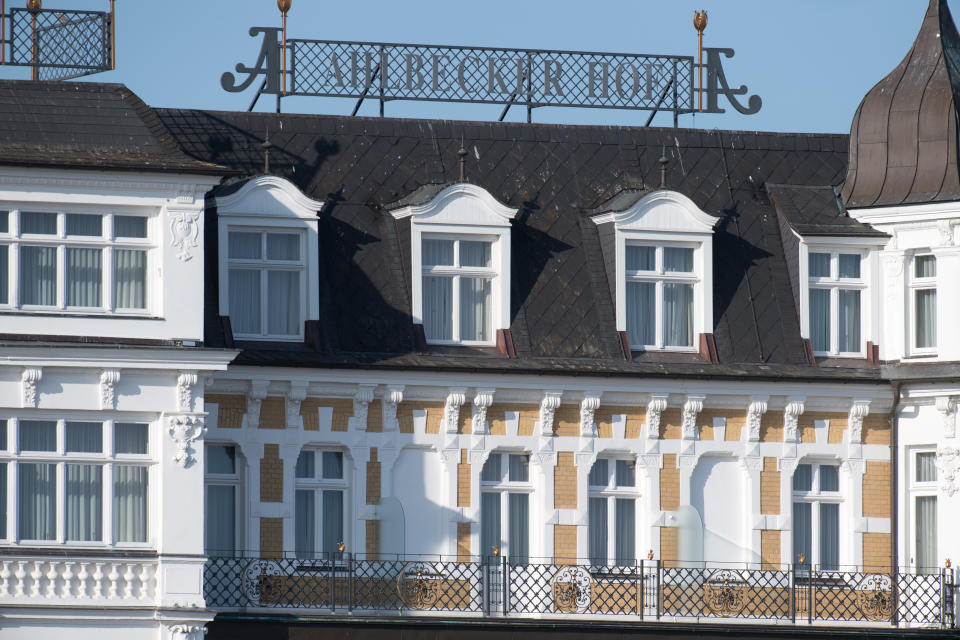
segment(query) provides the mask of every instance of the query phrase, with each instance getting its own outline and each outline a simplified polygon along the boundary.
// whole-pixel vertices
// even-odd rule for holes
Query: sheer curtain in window
[[[608,556],[607,547],[608,523],[607,498],[590,498],[588,504],[589,516],[589,552],[590,562],[595,565],[606,565]]]
[[[205,542],[207,553],[211,555],[232,556],[236,550],[235,538],[236,528],[236,487],[228,485],[208,485],[206,497],[206,513],[205,526],[206,538]]]
[[[511,562],[520,563],[526,563],[529,559],[529,498],[528,494],[510,493],[509,498],[509,555]]]
[[[809,303],[810,307],[809,311],[810,339],[814,351],[830,351],[831,336],[830,325],[831,310],[830,305],[830,289],[810,289]]]
[[[100,307],[102,303],[102,250],[98,249],[67,247],[66,252],[66,306],[89,307]]]
[[[627,331],[631,345],[655,345],[656,284],[647,282],[627,282],[626,287],[626,311]]]
[[[663,287],[663,322],[664,342],[665,346],[693,346],[693,286],[687,284],[665,283]]]
[[[461,277],[460,282],[460,304],[461,340],[484,341],[489,339],[490,331],[490,306],[491,284],[490,280],[483,278],[477,278]]]
[[[9,304],[9,292],[8,288],[9,276],[9,250],[7,245],[0,245],[0,304]]]
[[[804,564],[809,567],[812,562],[812,507],[811,503],[805,503],[795,502],[793,505],[793,562],[801,564],[801,553],[805,560]]]
[[[919,571],[932,573],[938,570],[939,562],[937,556],[937,496],[918,496],[915,500],[915,528],[916,550],[916,566]]]
[[[278,271],[272,270],[267,273],[268,281],[268,306],[267,310],[268,322],[267,334],[275,335],[299,335],[301,315],[300,306],[300,273],[293,271]]]
[[[344,539],[343,518],[343,492],[338,490],[324,490],[322,494],[323,504],[322,524],[323,530],[323,551],[330,553],[337,553],[339,543]]]
[[[7,527],[8,527],[7,508],[7,491],[8,481],[7,477],[8,469],[7,463],[0,463],[0,538],[5,539],[9,538]]]
[[[487,558],[493,554],[493,547],[501,547],[501,497],[499,493],[487,492],[481,494],[481,538],[480,555]]]
[[[114,536],[118,542],[147,542],[147,503],[148,471],[146,467],[117,465],[113,468],[114,480],[113,518]]]
[[[635,499],[617,498],[615,502],[615,543],[616,547],[615,552],[616,564],[622,566],[632,565],[636,563],[635,540]]]
[[[423,276],[423,318],[425,335],[428,340],[453,340],[452,326],[453,284],[453,278],[443,277]]]
[[[422,242],[422,264],[425,266],[451,266],[455,263],[453,259],[454,253],[454,241],[450,240],[430,239],[424,239]]]
[[[594,486],[607,487],[609,480],[609,474],[608,459],[601,459],[597,459],[590,471],[588,478],[588,484]]]
[[[56,305],[57,292],[56,281],[57,276],[56,255],[56,247],[47,247],[21,246],[20,251],[20,276],[19,280],[20,302],[26,305],[39,305],[52,306]]]
[[[142,309],[146,307],[146,252],[138,250],[116,249],[114,253],[114,307],[124,309]]]
[[[932,452],[919,452],[916,456],[916,465],[915,482],[931,482],[936,481],[937,477],[936,460],[936,453]]]
[[[859,290],[846,290],[840,289],[838,293],[839,333],[839,352],[861,352],[861,347],[860,331],[861,327],[861,295]]]
[[[56,451],[56,446],[57,436],[56,431],[57,423],[54,421],[33,421],[21,420],[19,423],[18,433],[19,445],[21,451],[42,451],[51,452]]]
[[[114,451],[118,454],[148,454],[148,425],[137,423],[114,423]]]
[[[915,293],[915,343],[917,348],[936,348],[936,289],[917,289]]]
[[[297,490],[295,494],[295,551],[298,558],[305,558],[314,557],[316,550],[316,510],[315,492],[311,490]]]
[[[229,311],[233,332],[241,334],[261,334],[261,278],[260,271],[248,269],[229,269]]]
[[[18,468],[18,524],[18,535],[21,540],[54,540],[56,536],[56,464],[19,463]]]
[[[101,465],[66,464],[66,535],[68,541],[102,541],[103,501],[103,469]]]
[[[837,570],[839,566],[839,504],[821,503],[819,507],[820,527],[820,554],[819,563],[822,570]]]

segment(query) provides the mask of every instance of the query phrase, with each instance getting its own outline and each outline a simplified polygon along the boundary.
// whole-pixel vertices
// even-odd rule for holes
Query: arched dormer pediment
[[[234,216],[293,218],[308,220],[315,220],[324,203],[309,197],[290,181],[281,177],[270,175],[263,175],[249,179],[238,189],[226,195],[214,197],[214,202],[219,213]]]
[[[712,234],[714,228],[720,219],[701,210],[695,203],[682,193],[666,190],[658,190],[644,195],[638,192],[634,198],[628,198],[625,203],[620,195],[608,204],[612,206],[605,211],[602,205],[592,218],[598,225],[613,221],[617,229],[628,230],[633,229],[662,232]],[[625,204],[631,200],[635,202],[619,210],[611,208]]]
[[[508,226],[519,210],[504,205],[484,188],[468,183],[456,183],[444,188],[425,201],[417,201],[430,196],[429,188],[423,188],[406,200],[388,208],[395,219],[412,218],[417,224],[443,224],[503,227]]]

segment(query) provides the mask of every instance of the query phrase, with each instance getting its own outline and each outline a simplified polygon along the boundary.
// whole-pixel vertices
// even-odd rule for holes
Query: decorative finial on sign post
[[[292,0],[277,0],[278,8],[282,15],[282,38],[281,53],[282,61],[281,84],[281,95],[286,94],[287,66],[287,15],[291,8],[292,4]]]
[[[459,182],[466,182],[466,173],[465,169],[466,157],[468,153],[465,148],[463,138],[463,136],[461,140],[461,145],[457,153],[459,160]]]
[[[274,145],[270,142],[269,133],[269,129],[267,129],[265,136],[265,140],[261,143],[261,147],[264,151],[264,174],[270,174],[270,151]]]
[[[33,13],[39,12],[42,8],[42,0],[28,0],[26,9]]]
[[[694,26],[698,33],[698,67],[699,71],[698,94],[698,110],[703,111],[702,99],[703,97],[703,35],[708,23],[708,19],[707,10],[695,11],[695,15],[693,21]]]
[[[665,147],[664,145],[661,157],[658,159],[661,169],[660,189],[666,189],[666,168],[669,160],[666,156],[665,151]]]

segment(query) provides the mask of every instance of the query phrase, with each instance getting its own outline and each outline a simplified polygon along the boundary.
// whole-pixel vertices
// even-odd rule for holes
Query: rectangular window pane
[[[295,551],[298,558],[314,557],[316,550],[316,509],[315,492],[311,490],[296,490],[295,495]]]
[[[915,482],[934,482],[937,480],[936,457],[936,452],[920,452],[916,454],[916,467]]]
[[[20,251],[20,302],[25,305],[34,305],[55,306],[57,299],[57,268],[56,247],[43,247],[21,246]]]
[[[148,437],[149,430],[147,424],[133,423],[114,423],[114,451],[118,454],[148,454]]]
[[[485,341],[490,339],[491,311],[491,280],[483,278],[460,277],[460,340],[479,341]]]
[[[326,490],[322,492],[323,504],[323,551],[329,553],[336,553],[340,542],[344,540],[343,525],[343,492],[336,490]]]
[[[915,509],[916,568],[923,572],[936,572],[939,565],[937,554],[937,496],[920,496],[916,498]]]
[[[861,258],[859,254],[839,254],[839,278],[860,278]]]
[[[831,335],[830,325],[831,311],[830,289],[810,289],[810,305],[809,314],[810,336],[813,350],[819,352],[830,351]]]
[[[8,539],[7,501],[8,482],[7,475],[8,471],[7,467],[7,463],[0,463],[0,539]]]
[[[103,217],[99,215],[75,214],[66,214],[66,235],[71,236],[102,237],[103,233],[102,227]]]
[[[119,249],[114,251],[114,306],[119,309],[146,309],[146,273],[147,251]]]
[[[936,348],[936,289],[922,289],[915,291],[915,342],[917,348]]]
[[[626,271],[630,272],[635,271],[656,271],[656,251],[655,247],[639,246],[633,246],[627,245],[625,255]]]
[[[315,464],[315,451],[306,450],[305,451],[301,451],[297,460],[295,474],[297,478],[305,478],[312,479],[316,477]]]
[[[117,215],[113,217],[114,223],[114,236],[118,238],[147,238],[147,218],[140,216],[127,216]]]
[[[822,570],[836,570],[839,566],[839,504],[820,503],[819,507],[820,517],[820,556],[819,563]]]
[[[607,564],[608,520],[607,506],[608,502],[606,498],[590,498],[588,503],[589,531],[589,556],[591,564],[603,566]]]
[[[840,289],[838,293],[839,321],[839,352],[861,352],[860,330],[861,326],[861,292],[856,290],[846,290]]]
[[[297,234],[288,234],[268,233],[266,238],[267,248],[267,260],[296,261],[300,259],[300,236]]]
[[[102,281],[102,253],[101,249],[76,248],[66,248],[66,279],[67,305],[74,307],[101,307]]]
[[[664,342],[665,346],[683,346],[688,347],[693,345],[693,286],[686,284],[664,283],[663,288],[663,322]]]
[[[103,469],[101,465],[73,464],[66,464],[66,536],[68,541],[102,541],[103,499]]]
[[[492,557],[494,547],[501,547],[501,497],[499,493],[486,493],[481,493],[481,531],[480,554],[484,557]]]
[[[0,233],[5,234],[9,232],[9,211],[0,211]]]
[[[19,451],[30,452],[34,451],[47,452],[56,451],[57,438],[55,421],[35,421],[21,420],[18,424]]]
[[[936,256],[928,255],[926,256],[917,256],[914,260],[914,277],[919,278],[936,277]]]
[[[268,274],[268,291],[267,299],[268,333],[274,335],[295,336],[300,334],[301,312],[300,273],[292,271],[276,271],[270,270]]]
[[[9,249],[7,245],[0,245],[0,304],[9,304]]]
[[[230,556],[234,555],[236,548],[236,487],[225,485],[208,485],[206,497],[205,544],[208,555]]]
[[[423,239],[422,244],[422,263],[424,267],[433,266],[454,266],[454,240]]]
[[[343,456],[342,452],[338,452],[324,451],[322,455],[322,477],[325,479],[343,479]]]
[[[233,333],[240,334],[261,334],[261,280],[260,271],[252,270],[229,269],[229,311]]]
[[[812,554],[812,505],[808,503],[793,503],[793,562],[809,566],[813,563]]]
[[[233,231],[228,233],[228,255],[230,259],[248,259],[259,260],[262,256],[262,234],[251,232],[241,232]]]
[[[635,544],[635,508],[636,504],[634,499],[617,498],[615,502],[615,554],[616,564],[621,566],[634,565],[636,561]]]
[[[470,267],[491,267],[491,251],[492,243],[479,241],[460,241],[460,262],[461,266]]]
[[[627,282],[626,287],[626,323],[630,344],[638,346],[655,345],[656,301],[656,291],[654,283],[640,282]]]
[[[53,213],[27,212],[20,212],[20,234],[27,234],[52,235],[57,235],[57,214]]]
[[[813,475],[812,465],[808,464],[799,464],[796,469],[793,476],[793,491],[804,492],[808,492],[812,491]]]
[[[103,453],[103,424],[99,422],[65,422],[65,453]]]
[[[37,464],[19,463],[18,468],[18,535],[21,540],[54,540],[56,536],[56,464]]]
[[[609,479],[608,459],[597,459],[592,468],[588,476],[588,485],[592,486],[605,487],[608,485]]]
[[[113,522],[114,536],[118,542],[147,542],[147,507],[148,471],[146,467],[134,466],[114,466],[113,499]]]
[[[508,480],[512,482],[527,482],[529,479],[529,459],[527,455],[516,455],[514,454],[509,456],[509,471]]]
[[[809,278],[830,278],[830,254],[826,253],[818,253],[810,252],[808,258]]]
[[[425,335],[427,340],[441,340],[448,341],[453,339],[452,309],[453,303],[453,278],[423,276],[423,319]]]
[[[502,455],[494,453],[489,456],[482,469],[481,474],[481,480],[489,482],[500,482],[503,476],[502,469]]]
[[[205,449],[206,460],[205,458],[206,473],[211,474],[225,474],[232,475],[236,473],[235,449],[233,446],[217,445],[207,445]]]
[[[819,488],[821,492],[834,492],[839,491],[839,480],[838,467],[830,465],[819,465]]]
[[[8,450],[8,421],[5,419],[0,419],[0,451],[4,451]]]
[[[618,487],[635,487],[635,479],[634,466],[632,462],[624,460],[617,460],[615,470],[615,485]]]
[[[688,273],[693,271],[693,248],[688,248],[665,247],[663,256],[664,264],[664,271],[667,273]]]
[[[526,563],[529,559],[529,498],[528,494],[510,493],[508,502],[509,512],[509,528],[508,549],[510,561],[516,563]]]

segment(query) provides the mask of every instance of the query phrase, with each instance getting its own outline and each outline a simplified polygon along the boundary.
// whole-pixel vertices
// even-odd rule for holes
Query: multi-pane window
[[[422,266],[422,313],[425,336],[429,342],[440,344],[491,344],[493,339],[492,318],[493,282],[497,275],[493,260],[493,240],[481,238],[460,238],[424,236],[422,240],[421,262]]]
[[[492,453],[482,468],[481,475],[481,554],[486,557],[494,555],[495,548],[500,556],[508,557],[511,562],[525,563],[529,558],[530,494],[532,490],[529,474],[529,456],[525,454]]]
[[[814,353],[831,355],[848,354],[862,354],[863,348],[862,314],[864,290],[866,286],[862,273],[862,257],[861,253],[821,252],[810,251],[808,258],[809,300],[809,333]]]
[[[631,346],[638,349],[689,348],[694,346],[694,289],[698,280],[694,265],[694,247],[641,244],[627,244],[625,248],[625,282],[626,328]]]
[[[594,464],[588,476],[589,556],[591,564],[603,566],[612,565],[633,565],[636,561],[636,505],[637,499],[635,465],[631,460],[599,458]]]
[[[150,257],[149,220],[146,216],[93,213],[69,213],[45,211],[14,210],[0,212],[0,307],[42,311],[123,312],[143,313],[149,310],[148,270]]]
[[[308,450],[301,451],[296,464],[295,519],[295,549],[298,558],[311,558],[320,556],[334,557],[340,544],[345,538],[345,504],[346,478],[343,453],[339,451]]]
[[[935,451],[913,451],[912,455],[913,463],[913,471],[910,477],[910,489],[913,512],[912,525],[913,531],[912,542],[915,566],[919,572],[935,572],[940,564],[937,553],[937,472]]]
[[[303,337],[304,313],[304,250],[302,233],[266,230],[229,230],[227,252],[229,313],[232,331],[236,337],[258,339],[295,339]]]
[[[92,543],[123,545],[148,542],[149,430],[147,424],[64,420],[19,420],[1,420],[0,436],[4,451],[0,452],[0,493],[2,497],[4,520],[0,531],[5,539],[24,544],[52,545],[57,544]]]
[[[932,351],[936,349],[937,343],[937,322],[936,257],[932,255],[917,255],[913,257],[910,281],[910,287],[912,319],[912,347],[915,352]]]
[[[240,481],[236,446],[227,445],[207,444],[205,448],[206,499],[205,518],[205,541],[206,551],[209,555],[232,556],[238,550],[238,513]]]
[[[835,570],[839,568],[839,516],[841,500],[839,489],[839,467],[832,464],[807,463],[798,465],[793,476],[793,546],[794,562],[801,565],[818,567],[823,570]]]

